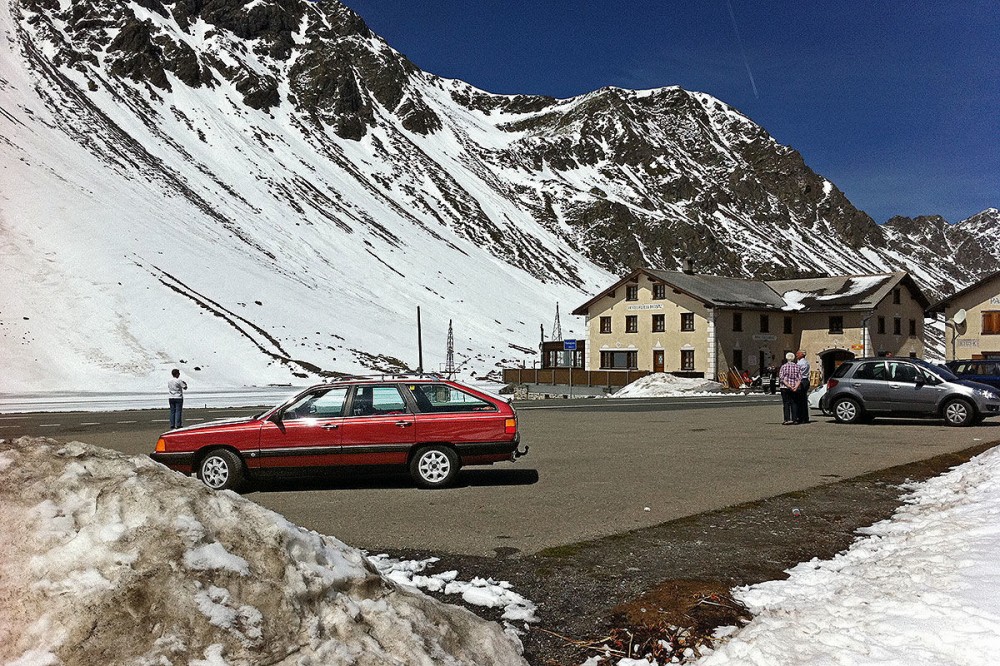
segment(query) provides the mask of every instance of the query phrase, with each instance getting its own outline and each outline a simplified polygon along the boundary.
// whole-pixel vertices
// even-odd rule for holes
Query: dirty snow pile
[[[718,393],[723,387],[722,383],[698,378],[684,378],[665,373],[654,373],[643,377],[622,388],[611,396],[617,398],[632,398],[665,397],[699,395],[710,395]]]
[[[76,442],[64,445],[50,440],[24,438],[0,444],[0,661],[9,666],[72,664],[108,664],[217,666],[254,663],[289,665],[348,664],[378,666],[412,664],[523,664],[520,644],[495,623],[488,623],[463,608],[448,605],[384,578],[360,552],[333,538],[305,530],[231,492],[212,493],[195,480],[173,473],[143,456],[133,457]]]
[[[899,664],[995,664],[1000,653],[1000,523],[1000,448],[995,448],[945,474],[912,487],[906,504],[890,519],[861,531],[867,535],[833,560],[807,562],[792,568],[788,580],[772,581],[737,590],[735,594],[754,614],[756,618],[714,653],[699,661],[700,666],[740,665]]]

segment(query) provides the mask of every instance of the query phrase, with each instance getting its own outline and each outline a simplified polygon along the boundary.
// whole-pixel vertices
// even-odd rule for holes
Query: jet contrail
[[[759,99],[759,95],[744,47],[743,42],[738,29],[735,16],[731,2],[731,0],[726,0],[726,2],[731,19],[734,31],[738,42],[755,98]]]

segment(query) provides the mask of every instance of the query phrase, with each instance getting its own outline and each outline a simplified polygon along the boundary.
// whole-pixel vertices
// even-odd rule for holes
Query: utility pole
[[[554,323],[553,328],[552,336],[552,340],[557,341],[563,341],[563,334],[561,328],[560,316],[559,309],[559,305],[557,301],[556,306],[556,310]]]
[[[417,325],[418,347],[418,373],[423,374],[423,365],[422,342],[421,319],[420,306],[417,306]]]

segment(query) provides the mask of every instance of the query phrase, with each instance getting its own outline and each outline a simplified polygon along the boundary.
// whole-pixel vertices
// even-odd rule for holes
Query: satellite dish
[[[967,316],[967,312],[964,308],[959,310],[954,314],[953,320],[956,325],[960,325],[966,321]]]

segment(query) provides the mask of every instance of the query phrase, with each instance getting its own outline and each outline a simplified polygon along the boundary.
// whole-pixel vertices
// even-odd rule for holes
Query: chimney
[[[686,274],[691,275],[695,273],[694,264],[694,260],[689,255],[683,259],[682,266],[682,272]]]

